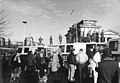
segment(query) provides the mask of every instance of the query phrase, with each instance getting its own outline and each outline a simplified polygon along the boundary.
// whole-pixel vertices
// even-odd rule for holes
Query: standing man
[[[96,67],[96,71],[98,72],[98,78],[97,83],[118,83],[118,71],[119,69],[118,62],[111,58],[111,50],[109,48],[105,48],[103,51],[103,55],[105,56],[102,61],[98,63],[98,67]]]
[[[105,30],[102,30],[101,35],[101,42],[105,42],[104,31]]]
[[[50,45],[53,45],[53,39],[51,35],[50,38]]]
[[[62,42],[62,37],[63,36],[59,35],[59,39],[60,45]]]
[[[70,81],[74,81],[75,68],[75,63],[76,63],[75,59],[74,50],[75,49],[71,48],[71,51],[67,58],[68,63],[69,65],[69,69],[68,78]]]
[[[79,83],[83,83],[83,82],[85,78],[85,70],[84,72],[85,65],[88,60],[88,58],[87,53],[86,55],[83,51],[83,49],[80,49],[78,54],[77,54],[76,58],[77,64],[78,62],[77,66],[79,73],[79,81],[78,79]]]
[[[39,40],[38,38],[39,42],[39,45],[42,45],[43,38],[40,36]]]
[[[63,60],[61,50],[61,48],[58,48],[58,57],[60,65],[60,69],[59,67],[60,72],[64,72],[62,71],[63,67]]]

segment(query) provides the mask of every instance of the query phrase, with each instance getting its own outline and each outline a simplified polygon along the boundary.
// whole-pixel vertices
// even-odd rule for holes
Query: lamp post
[[[23,35],[23,47],[24,45],[25,41],[24,43],[25,35],[25,27],[27,26],[25,26],[27,22],[25,19],[22,23],[24,24]]]
[[[75,18],[74,13],[75,13],[74,10],[74,8],[71,13],[73,22],[73,28],[75,28],[76,38],[75,37],[76,41],[74,42],[78,42],[78,38],[77,29],[77,23],[74,23],[74,16]]]
[[[77,23],[75,24],[76,34],[76,42],[78,42],[78,38],[77,27]]]

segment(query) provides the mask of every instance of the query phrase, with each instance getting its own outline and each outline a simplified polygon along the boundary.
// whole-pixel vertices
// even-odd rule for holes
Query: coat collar
[[[102,60],[116,60],[110,57],[107,57]]]

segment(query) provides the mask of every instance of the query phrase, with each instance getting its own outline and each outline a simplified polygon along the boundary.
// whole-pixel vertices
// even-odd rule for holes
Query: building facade
[[[108,30],[104,31],[105,42],[106,42],[110,41],[108,40],[114,38],[119,38],[120,37],[120,33],[119,33],[115,31],[110,29],[111,30]]]
[[[65,34],[66,39],[66,43],[82,42],[108,42],[108,40],[112,38],[116,38],[120,37],[120,34],[112,30],[108,30],[104,31],[103,29],[101,32],[101,26],[97,25],[97,21],[95,20],[81,20],[80,22],[73,24],[70,28],[69,26],[69,31],[68,29],[66,36]]]

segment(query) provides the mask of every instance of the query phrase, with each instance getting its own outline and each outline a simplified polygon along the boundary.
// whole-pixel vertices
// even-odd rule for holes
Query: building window
[[[60,45],[59,48],[61,48],[61,52],[64,53],[65,47],[65,45]]]
[[[36,48],[40,51],[43,51],[41,50],[45,48],[42,47],[41,47]]]
[[[110,49],[113,51],[118,51],[118,41],[111,41],[109,44]]]
[[[22,52],[22,48],[18,48],[18,51],[21,53]]]
[[[24,51],[24,53],[28,53],[29,52],[29,48],[25,48]]]
[[[107,43],[110,39],[112,38],[107,38]]]
[[[66,52],[70,52],[71,50],[72,47],[73,49],[73,45],[67,45],[66,50]]]

